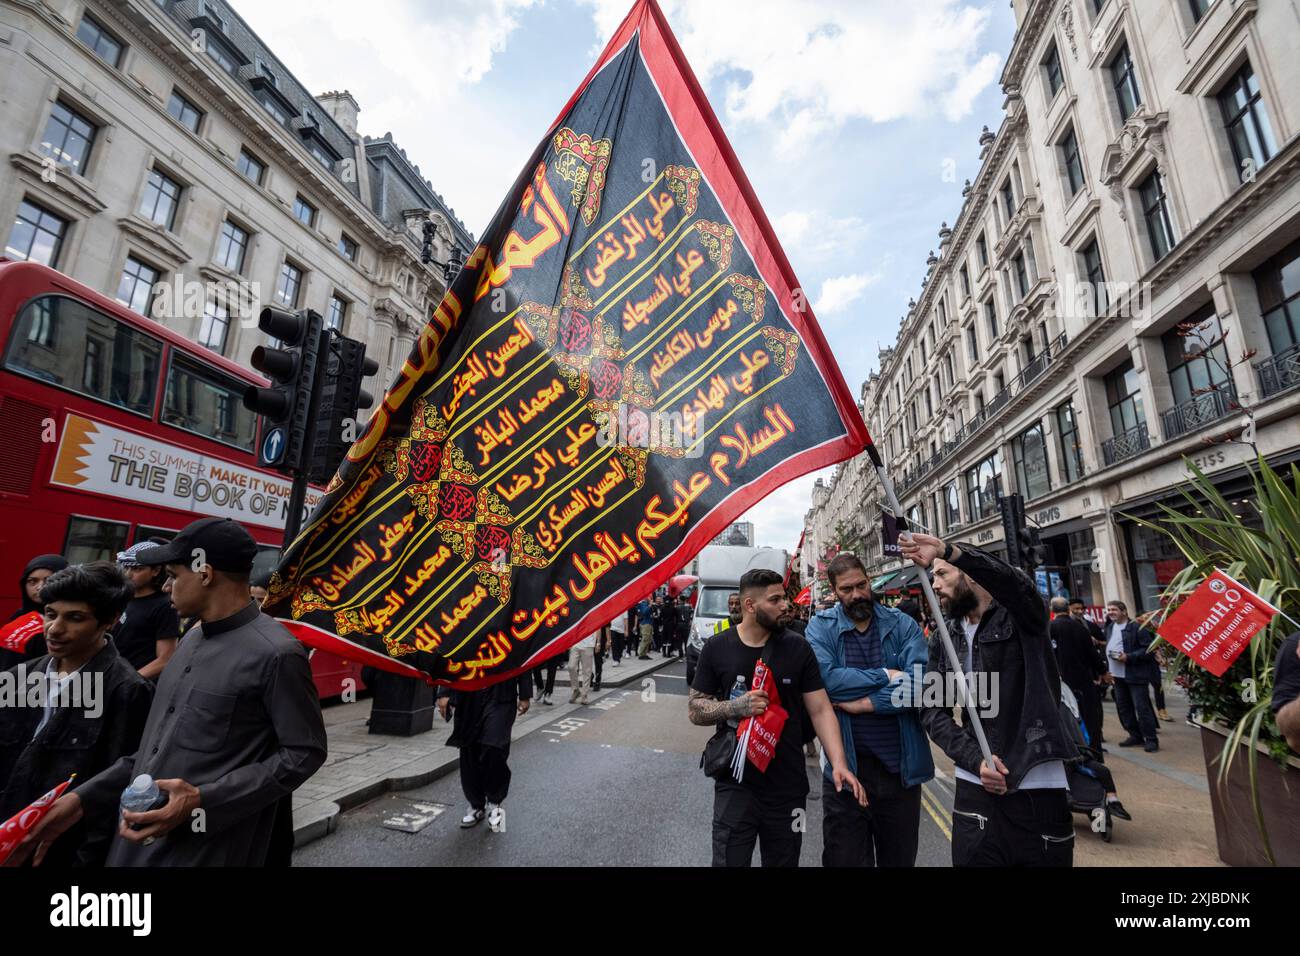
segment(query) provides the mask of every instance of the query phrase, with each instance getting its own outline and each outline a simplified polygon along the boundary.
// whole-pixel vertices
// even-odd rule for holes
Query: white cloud
[[[854,120],[882,122],[940,114],[953,121],[968,114],[976,96],[995,80],[1001,57],[994,53],[980,54],[979,45],[991,12],[961,0],[705,0],[662,0],[663,9],[701,82],[720,78],[725,84],[725,110],[731,120],[771,124],[779,129],[777,143],[784,158],[792,158],[814,138]],[[628,0],[579,0],[590,8],[600,36],[609,37],[627,12]]]
[[[360,132],[375,137],[389,131],[474,234],[482,231],[551,118],[540,120],[537,129],[516,130],[488,108],[472,109],[463,94],[488,73],[518,26],[518,14],[543,0],[441,0],[433,5],[411,0],[369,0],[359,5],[353,0],[277,0],[273,3],[240,3],[237,10],[311,93],[347,88],[361,105]],[[467,176],[467,158],[474,142],[472,176]]]
[[[861,299],[866,289],[880,279],[879,275],[852,274],[830,278],[823,281],[820,294],[813,306],[813,313],[819,316],[829,316],[844,312],[854,303]]]

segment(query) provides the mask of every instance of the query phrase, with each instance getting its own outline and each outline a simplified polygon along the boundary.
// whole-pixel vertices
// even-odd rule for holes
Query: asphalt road
[[[699,755],[711,731],[687,721],[684,663],[676,662],[653,674],[653,682],[605,692],[591,704],[515,742],[509,759],[513,773],[505,833],[492,833],[485,823],[466,831],[457,826],[466,806],[456,773],[423,788],[385,795],[342,815],[337,831],[294,852],[294,866],[708,866],[711,861],[712,784],[699,770]],[[938,779],[926,785],[918,865],[949,866],[951,784]],[[819,866],[821,851],[820,769],[810,761],[807,767],[811,788],[802,856],[804,866]],[[384,827],[384,819],[399,816],[426,824],[414,833]]]

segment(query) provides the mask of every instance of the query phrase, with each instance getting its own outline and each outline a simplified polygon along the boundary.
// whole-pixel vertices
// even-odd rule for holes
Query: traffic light
[[[281,347],[258,346],[252,353],[251,362],[254,368],[271,379],[271,387],[248,386],[243,395],[243,406],[264,417],[261,443],[258,450],[259,464],[289,475],[301,470],[311,428],[324,325],[320,314],[310,310],[294,312],[268,306],[259,314],[258,328],[279,343]]]
[[[1002,496],[999,500],[1003,530],[1007,551],[1007,563],[1016,568],[1023,567],[1024,561],[1022,532],[1025,528],[1025,519],[1023,497],[1018,494]]]
[[[1023,566],[1029,573],[1048,562],[1048,548],[1042,542],[1039,527],[1025,526],[1020,529],[1020,544]]]
[[[364,343],[344,336],[331,330],[323,377],[315,437],[309,456],[308,477],[312,482],[325,483],[334,475],[352,443],[360,437],[359,412],[372,406],[374,397],[362,388],[362,379],[377,374],[378,362],[365,356],[366,348]]]

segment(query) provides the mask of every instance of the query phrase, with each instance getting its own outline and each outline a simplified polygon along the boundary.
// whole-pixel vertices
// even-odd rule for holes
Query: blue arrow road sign
[[[275,464],[279,462],[286,445],[286,439],[285,430],[281,427],[276,427],[269,430],[264,436],[262,447],[262,457],[264,462],[268,464]]]

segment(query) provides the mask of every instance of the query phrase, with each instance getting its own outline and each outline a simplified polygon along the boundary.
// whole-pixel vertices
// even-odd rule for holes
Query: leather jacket
[[[994,597],[974,636],[973,670],[997,673],[996,715],[981,719],[991,750],[1008,767],[1008,789],[1014,791],[1031,767],[1052,760],[1074,761],[1080,755],[1060,717],[1061,682],[1049,635],[1049,614],[1044,600],[1029,576],[979,548],[960,542],[961,557],[951,562]],[[954,718],[951,707],[924,707],[920,718],[928,734],[958,766],[977,776],[983,757],[964,708],[960,725]],[[929,670],[942,676],[950,671],[948,658],[936,631],[930,640]],[[950,619],[947,625],[964,668],[968,643],[960,620]]]

